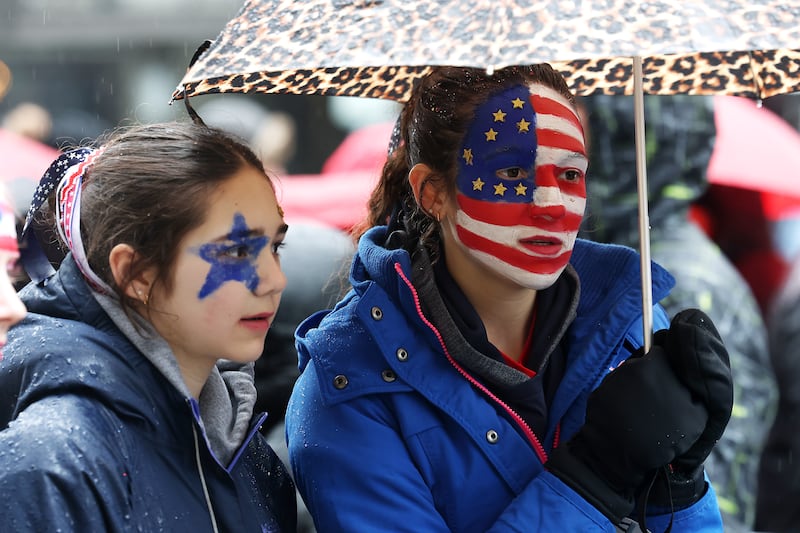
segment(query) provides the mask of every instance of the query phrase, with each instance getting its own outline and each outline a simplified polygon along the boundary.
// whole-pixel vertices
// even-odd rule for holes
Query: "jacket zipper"
[[[548,459],[547,454],[539,439],[524,419],[512,408],[494,394],[485,386],[479,382],[458,364],[449,352],[440,333],[434,325],[427,319],[422,311],[417,291],[411,282],[405,275],[400,264],[395,262],[394,267],[398,274],[412,293],[415,306],[418,315],[425,324],[436,336],[449,362],[464,378],[488,397],[502,407],[509,415],[522,429],[543,465]]]

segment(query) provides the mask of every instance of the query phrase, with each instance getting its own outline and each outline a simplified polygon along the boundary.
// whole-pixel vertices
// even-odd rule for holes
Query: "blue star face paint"
[[[469,198],[482,201],[517,203],[531,203],[536,185],[534,171],[537,149],[536,114],[531,104],[528,87],[520,85],[512,87],[494,95],[476,109],[474,121],[465,136],[460,156],[457,184],[459,191]]]
[[[257,268],[257,260],[259,255],[269,242],[269,238],[262,235],[255,236],[246,223],[244,216],[237,212],[234,217],[233,225],[226,242],[204,244],[192,250],[204,260],[211,264],[211,268],[201,289],[198,294],[198,298],[203,299],[214,292],[227,281],[235,281],[242,282],[251,292],[255,290],[259,283]]]

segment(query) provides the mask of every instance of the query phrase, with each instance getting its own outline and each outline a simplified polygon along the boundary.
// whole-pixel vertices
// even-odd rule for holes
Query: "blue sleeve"
[[[647,528],[652,531],[666,531],[672,520],[672,531],[679,532],[708,533],[715,533],[724,531],[721,515],[718,505],[716,494],[711,483],[707,483],[707,493],[698,501],[690,507],[675,512],[674,516],[670,513],[647,516]]]
[[[436,507],[425,476],[415,463],[408,444],[393,426],[391,411],[372,395],[326,406],[320,397],[314,365],[310,362],[297,382],[286,414],[287,434],[290,462],[297,486],[320,532],[369,531],[385,530],[390,523],[392,531],[425,532],[449,532],[450,528]],[[613,527],[603,515],[556,478],[545,472],[532,480],[485,531],[615,531]]]

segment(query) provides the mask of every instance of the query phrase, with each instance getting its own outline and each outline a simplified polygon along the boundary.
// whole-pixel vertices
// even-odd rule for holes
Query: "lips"
[[[558,255],[563,251],[563,242],[558,238],[542,236],[533,236],[518,240],[521,246],[539,255],[553,256]]]
[[[269,329],[274,313],[261,313],[249,316],[242,318],[239,322],[242,326],[248,329],[259,332],[265,332]]]

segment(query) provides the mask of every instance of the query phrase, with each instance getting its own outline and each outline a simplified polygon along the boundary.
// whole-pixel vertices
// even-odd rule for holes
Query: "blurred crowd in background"
[[[776,179],[800,184],[800,164],[793,164],[800,151],[800,95],[785,95],[752,105],[755,112],[781,122],[786,130],[758,131],[752,122],[736,124],[726,134],[754,147],[747,155],[753,164],[751,187],[735,187],[709,179],[709,164],[720,149],[720,97],[647,97],[646,113],[653,258],[675,274],[678,285],[667,310],[698,306],[712,316],[729,348],[737,390],[731,425],[708,467],[732,529],[790,530],[800,521],[796,511],[781,506],[800,494],[800,437],[794,436],[800,412],[800,300],[800,193],[776,193],[768,184]],[[0,178],[8,184],[15,207],[22,218],[39,177],[57,152],[117,126],[185,117],[183,103],[167,104],[199,43],[214,36],[240,7],[239,0],[177,0],[167,3],[146,0],[76,0],[68,6],[53,6],[43,0],[12,0],[0,17]],[[364,203],[384,161],[398,105],[391,102],[337,97],[273,95],[198,96],[191,103],[206,123],[232,132],[247,140],[279,182],[279,196],[291,227],[283,259],[288,284],[278,318],[266,341],[271,350],[258,363],[260,409],[282,414],[297,373],[293,329],[308,314],[332,304],[344,287],[353,245],[345,232],[365,214]],[[638,247],[632,105],[627,97],[590,97],[583,99],[591,157],[587,182],[589,205],[581,237]],[[756,148],[757,141],[772,143],[771,134],[786,142],[784,157],[773,157]],[[264,428],[279,449],[284,438],[280,415],[271,417]],[[184,14],[187,8],[194,14],[189,25]]]

